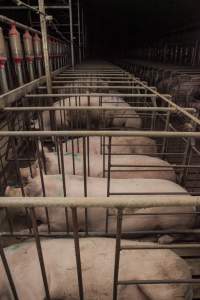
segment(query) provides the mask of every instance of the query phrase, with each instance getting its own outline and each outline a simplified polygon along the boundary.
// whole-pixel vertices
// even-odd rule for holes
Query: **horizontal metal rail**
[[[134,195],[129,197],[125,196],[117,197],[86,197],[83,201],[83,197],[0,197],[0,207],[2,208],[9,207],[7,208],[22,207],[32,208],[39,207],[51,207],[82,208],[87,208],[91,207],[96,208],[116,208],[120,209],[127,208],[138,208],[161,207],[174,207],[178,206],[183,207],[189,206],[190,207],[200,206],[200,196],[180,195],[173,196],[171,195],[166,196],[156,195],[145,195],[147,196],[139,195]]]
[[[25,6],[1,6],[0,9],[3,10],[30,10],[30,8]],[[63,5],[51,6],[47,5],[46,4],[45,9],[69,9],[69,6],[64,5],[62,6]],[[31,5],[32,8],[37,9],[38,9],[38,6]]]
[[[30,32],[37,33],[39,35],[41,35],[41,32],[32,28],[32,27],[27,26],[21,23],[15,21],[5,16],[1,15],[0,16],[0,22],[6,23],[7,24],[11,24],[15,23],[16,26],[21,29],[25,30],[29,30]],[[1,10],[1,5],[0,8]]]
[[[172,112],[176,112],[178,111],[174,108],[170,107],[129,107],[117,106],[119,107],[111,106],[62,106],[58,107],[46,106],[36,106],[32,107],[27,106],[29,107],[6,107],[0,108],[0,110],[7,112],[26,111],[43,111],[47,110],[51,111],[64,110],[100,110],[98,111],[104,110],[108,110],[119,111],[123,110],[132,111],[144,111],[163,112],[168,112],[168,111]],[[196,109],[192,108],[185,108],[185,110],[192,112],[196,112]]]
[[[133,97],[144,98],[149,98],[147,97],[153,98],[157,98],[158,96],[154,94],[127,94],[117,93],[119,94],[113,93],[62,93],[60,94],[28,94],[27,93],[26,98],[33,98],[31,97],[38,98],[45,98],[52,97],[56,98],[65,97],[76,97],[74,96],[81,97],[86,97],[84,96],[93,97],[130,97],[135,98]],[[169,96],[170,98],[170,95],[166,95],[164,96]]]
[[[8,105],[20,99],[26,95],[26,94],[31,92],[40,85],[46,82],[46,76],[43,76],[39,78],[26,84],[1,95],[0,96],[0,107]],[[66,66],[52,72],[52,74],[56,75],[57,74],[65,69],[69,67],[70,66]]]
[[[59,137],[63,137],[67,136],[74,137],[78,137],[76,136],[82,137],[99,136],[99,137],[103,136],[108,137],[123,137],[121,136],[128,137],[140,136],[145,137],[167,137],[171,138],[180,137],[189,137],[200,138],[200,132],[186,132],[152,131],[121,131],[115,130],[117,131],[103,130],[105,131],[99,130],[95,131],[75,130],[69,130],[67,131],[0,131],[0,137],[53,137],[51,136]],[[176,154],[179,155],[179,153]]]
[[[74,88],[85,89],[128,89],[128,90],[130,89],[145,90],[145,88],[140,86],[109,86],[98,85],[96,86],[81,86],[76,85],[72,86],[53,86],[52,89],[70,89]],[[42,90],[46,90],[48,88],[45,86],[40,86],[42,87],[38,87],[38,89]],[[79,83],[75,82],[73,82],[77,84]]]
[[[129,79],[125,80],[106,80],[106,83],[127,83],[125,84],[129,83],[133,83],[135,82]],[[72,84],[78,83],[74,80],[61,80],[63,79],[59,80],[58,79],[56,80],[52,80],[52,83],[67,83],[65,84],[74,83]],[[78,82],[79,84],[82,83],[88,83],[88,81],[86,80],[81,80],[81,78]],[[99,80],[96,80],[92,79],[92,82],[95,83],[99,83]],[[111,89],[111,86],[110,87]]]
[[[122,250],[135,250],[152,249],[158,250],[161,249],[196,249],[194,248],[199,249],[200,247],[200,243],[198,244],[194,243],[188,244],[169,244],[171,245],[158,244],[154,243],[156,244],[148,244],[141,246],[143,245],[123,245],[119,248]]]
[[[195,284],[193,285],[198,284],[199,286],[200,282],[200,279],[193,279],[189,280],[119,280],[117,284],[118,285],[136,285],[140,284],[141,285],[150,284],[154,285],[157,284]]]
[[[88,76],[88,75],[97,76],[95,75],[102,76],[106,75],[113,76],[125,76],[123,77],[127,76],[127,77],[132,75],[126,72],[120,71],[113,72],[113,71],[100,72],[96,72],[84,71],[86,72],[78,73],[74,72],[68,73],[62,72],[64,73],[59,74],[59,76]]]
[[[104,80],[105,78],[105,80],[110,79],[110,80],[113,79],[118,80],[122,79],[123,80],[128,79],[132,80],[131,76],[130,78],[126,76],[117,76],[101,75],[103,76],[97,75],[93,75],[92,78],[96,78]],[[88,75],[86,76],[64,76],[58,75],[57,74],[56,79],[58,78],[59,79],[64,79],[62,80],[66,79],[68,80],[73,79],[75,80],[88,78],[88,79],[92,77]]]

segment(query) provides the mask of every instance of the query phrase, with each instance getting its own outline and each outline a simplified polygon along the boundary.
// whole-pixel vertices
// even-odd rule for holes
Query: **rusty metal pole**
[[[51,94],[52,92],[52,82],[51,78],[50,65],[48,49],[48,45],[47,30],[46,20],[45,11],[44,0],[38,0],[39,9],[41,13],[40,14],[40,23],[42,36],[44,60],[45,70],[46,79],[47,89],[48,94]]]
[[[72,69],[74,70],[75,63],[74,50],[74,46],[73,31],[73,21],[72,8],[72,4],[71,0],[69,0],[69,10],[70,26],[70,34],[71,50],[71,57]]]

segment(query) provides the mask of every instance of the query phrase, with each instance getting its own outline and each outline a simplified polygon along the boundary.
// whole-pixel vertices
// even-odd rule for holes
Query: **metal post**
[[[123,211],[120,209],[118,209],[117,218],[117,223],[116,238],[115,255],[114,275],[113,286],[113,300],[117,300],[117,293],[118,281],[119,269],[120,259],[121,243],[122,225]]]
[[[0,256],[2,260],[2,262],[4,266],[5,271],[10,285],[11,290],[13,294],[14,300],[19,300],[15,285],[12,277],[11,271],[8,264],[5,254],[2,243],[2,241],[0,241]]]
[[[44,60],[45,69],[46,81],[47,87],[47,91],[49,94],[52,93],[52,85],[50,69],[50,65],[48,49],[47,29],[46,23],[45,10],[44,4],[44,0],[38,0],[39,9],[41,13],[40,16],[40,23],[42,36]]]
[[[75,61],[74,60],[74,48],[73,33],[73,23],[72,8],[72,4],[71,0],[69,0],[69,10],[70,26],[70,34],[71,50],[71,57],[72,69],[74,70]]]
[[[78,36],[79,52],[79,62],[80,64],[82,60],[81,51],[81,32],[80,17],[80,2],[81,1],[77,0],[78,2],[77,1],[78,15]]]
[[[31,10],[28,10],[28,18],[30,26],[33,27],[32,19],[32,15]],[[30,0],[28,0],[28,5],[32,4],[30,2]]]
[[[85,60],[85,43],[84,28],[84,19],[83,8],[82,11],[82,56]]]

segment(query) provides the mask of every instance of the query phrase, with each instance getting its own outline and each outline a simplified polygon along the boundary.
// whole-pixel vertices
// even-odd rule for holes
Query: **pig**
[[[105,96],[107,97],[103,97],[103,101],[102,106],[107,107],[113,106],[124,107],[120,112],[112,110],[106,110],[105,113],[96,110],[90,111],[61,111],[57,110],[54,114],[54,125],[55,129],[68,129],[76,125],[80,128],[85,128],[96,129],[100,127],[107,127],[139,129],[142,127],[142,122],[141,118],[137,112],[133,110],[130,112],[125,108],[131,107],[124,100],[118,97]],[[68,99],[60,100],[53,104],[54,107],[67,106],[100,106],[100,101],[99,97],[91,96],[89,99],[89,93],[88,96],[77,97],[73,97],[73,96]],[[42,113],[43,125],[43,130],[51,130],[50,116],[49,111],[45,111]],[[38,120],[36,122],[33,128],[40,128]]]
[[[84,93],[97,93],[102,92],[103,87],[108,87],[108,84],[103,80],[98,78],[94,78],[90,77],[91,78],[86,78],[82,80],[79,79],[75,80],[70,86],[69,84],[64,87],[67,88],[72,87],[71,92]],[[100,88],[95,88],[89,89],[83,88],[85,89],[81,89],[80,86],[88,87],[89,86],[94,87],[98,86]],[[105,92],[106,91],[107,93],[108,89],[107,89],[103,91]],[[77,90],[76,88],[77,86]]]
[[[172,95],[174,100],[177,104],[181,104],[183,106],[189,107],[191,103],[197,99],[198,99],[200,93],[199,78],[198,79],[198,80],[186,78],[179,79],[178,75],[175,77],[170,79],[166,79],[162,81],[158,84],[158,91],[167,93],[166,92]]]
[[[131,210],[132,215],[128,214],[123,217],[123,232],[129,232],[145,230],[162,229],[180,229],[193,228],[195,224],[195,207],[154,207],[150,208]],[[162,194],[168,193],[175,194],[188,194],[185,189],[173,182],[167,180],[157,179],[111,179],[110,192],[124,195],[125,199],[130,196],[125,196],[125,194]],[[105,221],[106,209],[102,208],[88,208],[88,227],[90,232],[104,232],[105,228]],[[45,190],[48,197],[63,197],[63,184],[61,175],[44,175]],[[107,179],[87,177],[87,193],[88,197],[96,197],[107,196]],[[66,192],[67,196],[80,197],[84,197],[84,178],[80,176],[66,175]],[[48,209],[51,226],[51,230],[56,231],[61,231],[66,229],[66,218],[64,208],[53,207]],[[29,179],[28,183],[24,188],[26,197],[41,197],[43,194],[40,177]],[[44,208],[36,208],[36,212],[37,220],[42,224],[37,228],[41,231],[47,231],[47,219]],[[79,230],[84,232],[85,228],[85,209],[78,208]],[[21,189],[8,186],[5,192],[5,196],[14,197],[21,197]],[[116,216],[114,212],[109,218],[108,229],[111,233],[116,233]],[[68,215],[70,231],[72,226],[71,214]],[[173,215],[157,215],[159,213],[173,213]],[[158,239],[163,243],[166,241],[164,236]],[[167,236],[167,241],[173,241],[173,237],[169,238]],[[177,212],[185,214],[184,215],[176,214]],[[143,214],[152,214],[148,216]],[[143,215],[136,215],[141,213]]]
[[[119,280],[191,280],[192,277],[190,268],[185,261],[172,251],[164,249],[158,250],[143,249],[143,250],[122,251],[120,258],[119,275]],[[84,299],[99,299],[108,300],[112,299],[113,278],[115,257],[115,239],[95,238],[79,238],[83,281]],[[48,284],[51,299],[56,299],[65,300],[72,299],[76,300],[80,299],[78,286],[76,260],[73,239],[48,239],[41,242]],[[5,253],[12,273],[19,299],[28,300],[42,300],[46,298],[36,247],[34,241],[11,246],[5,249]],[[141,284],[126,286],[119,285],[117,290],[118,300],[192,300],[193,292],[191,284],[175,284],[143,285]],[[5,271],[1,261],[0,266],[0,299],[7,300],[13,299]],[[141,246],[151,246],[151,243],[142,243],[124,240],[122,245]]]
[[[126,155],[115,156],[115,155],[111,157],[111,165],[125,165],[122,167],[112,167],[110,174],[111,178],[147,178],[164,179],[174,181],[176,181],[176,175],[171,165],[167,162],[163,160],[149,156],[143,155],[132,155],[124,156]],[[63,155],[64,165],[64,170],[66,174],[73,174],[75,170],[75,175],[84,175],[84,163],[82,154],[77,153],[72,156],[72,154],[67,153]],[[90,163],[89,166],[89,175],[93,177],[103,177],[103,155],[93,155],[93,154],[88,157]],[[45,164],[46,170],[46,174],[54,175],[59,174],[58,155],[54,152],[47,152],[47,149],[44,153]],[[109,158],[106,154],[105,159],[105,167],[108,171],[108,160]],[[27,175],[29,175],[30,168],[27,168]],[[108,172],[104,173],[107,177]],[[22,175],[25,176],[25,170]],[[36,174],[36,171],[33,173]]]
[[[156,143],[153,139],[146,137],[141,137],[135,136],[137,137],[112,137],[111,144],[112,145],[111,149],[111,153],[116,154],[133,154],[144,155],[144,154],[148,155],[157,156],[157,148]],[[104,151],[101,148],[101,141],[100,137],[93,137],[93,136],[89,138],[89,150],[91,154],[99,154]],[[83,153],[83,140],[82,138],[78,138],[74,140],[74,151],[77,152]],[[63,144],[63,151],[66,152],[72,152],[72,140],[68,140],[66,144],[67,145]],[[108,138],[105,138],[105,143],[106,145],[105,152],[108,153]],[[103,140],[102,138],[102,142],[103,144]]]

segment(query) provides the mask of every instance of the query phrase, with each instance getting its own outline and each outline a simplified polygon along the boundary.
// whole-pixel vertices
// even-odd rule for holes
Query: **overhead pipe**
[[[42,71],[42,43],[41,38],[37,35],[39,34],[35,34],[33,38],[33,43],[35,58],[36,66],[38,74],[38,77],[41,77],[43,72]]]
[[[27,63],[28,70],[29,74],[30,81],[33,81],[34,79],[34,69],[33,67],[34,59],[33,42],[32,37],[29,32],[30,31],[26,30],[23,36],[24,48],[25,52],[25,56]]]
[[[20,37],[20,33],[17,31],[15,23],[12,23],[11,28],[9,32],[9,37],[10,45],[11,49],[12,57],[13,58],[16,72],[18,83],[20,86],[24,84],[23,80],[22,67],[23,55],[21,42]]]
[[[5,41],[2,28],[0,26],[0,84],[2,93],[6,93],[8,90],[8,86],[6,74],[5,67],[7,59],[6,48]]]

